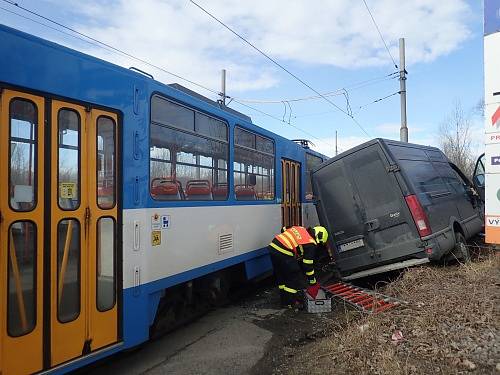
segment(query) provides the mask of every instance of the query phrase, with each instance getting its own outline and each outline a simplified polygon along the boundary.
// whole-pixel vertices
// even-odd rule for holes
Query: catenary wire
[[[402,92],[398,91],[383,97],[377,99],[365,104],[358,107],[358,111],[355,112],[356,114],[360,112],[361,109],[370,105],[380,102],[389,98],[393,96],[397,95],[401,93]],[[294,119],[299,118],[315,116],[323,115],[328,114],[333,112],[331,111],[325,111],[327,112],[322,112],[306,114],[297,116],[293,116]]]
[[[348,85],[342,88],[336,89],[336,90],[323,93],[323,95],[328,97],[333,96],[339,96],[344,95],[344,90],[349,89],[349,91],[357,90],[373,84],[375,84],[395,79],[400,77],[395,75],[400,73],[399,72],[396,72],[383,76],[366,80]],[[322,99],[321,96],[316,95],[314,96],[308,96],[299,98],[281,99],[251,99],[236,97],[230,97],[236,99],[243,102],[252,104],[280,104],[284,102],[295,102],[313,100]],[[330,110],[326,113],[332,113]]]
[[[358,113],[359,111],[359,110],[370,105],[380,102],[389,98],[396,95],[401,94],[401,91],[396,91],[398,92],[395,92],[386,96],[376,99],[370,102],[365,104],[358,107]]]
[[[398,69],[398,66],[395,61],[387,45],[379,28],[371,11],[366,1],[367,0],[363,0],[365,6],[370,16],[375,27],[376,28],[381,39],[396,69]]]
[[[169,71],[166,69],[141,58],[135,56],[131,54],[83,33],[73,28],[69,27],[50,18],[24,7],[13,1],[9,0],[0,0],[6,3],[16,7],[22,10],[47,21],[81,36],[108,50],[122,55],[168,74],[203,89],[216,94],[219,95],[219,92],[210,88]],[[57,29],[42,23],[37,22],[37,23],[61,32],[64,34],[69,34]],[[24,17],[16,13],[14,13],[22,17]]]
[[[312,134],[297,126],[287,122],[275,116],[263,111],[259,109],[248,105],[244,103],[240,102],[236,99],[234,99],[234,103],[235,102],[242,106],[247,108],[248,109],[255,111],[263,115],[273,119],[279,122],[284,124],[289,125],[307,135],[318,141],[323,143],[331,147],[333,147],[333,145],[319,138]]]
[[[370,137],[369,133],[365,130],[363,126],[348,112],[344,110],[339,106],[329,99],[323,95],[318,91],[299,77],[286,68],[274,59],[253,44],[219,19],[193,0],[189,0],[190,2],[201,10],[211,18],[228,30],[251,47],[258,52],[267,59],[291,76],[303,85],[318,95],[341,112],[352,119],[355,124],[360,128],[363,133]]]

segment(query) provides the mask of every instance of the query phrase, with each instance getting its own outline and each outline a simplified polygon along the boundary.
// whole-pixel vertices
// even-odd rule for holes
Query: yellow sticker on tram
[[[70,182],[64,182],[59,184],[60,193],[60,197],[62,198],[69,199],[73,199],[77,197],[77,194],[76,183]]]
[[[161,231],[152,231],[152,246],[157,246],[161,245]]]

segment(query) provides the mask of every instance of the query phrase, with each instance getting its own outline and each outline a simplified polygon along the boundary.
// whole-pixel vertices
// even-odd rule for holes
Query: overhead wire
[[[396,69],[398,69],[398,66],[395,61],[380,30],[370,9],[366,1],[367,0],[363,0],[363,2],[366,8],[379,35]]]
[[[359,113],[361,109],[370,105],[380,102],[389,98],[393,96],[397,95],[401,93],[402,92],[398,91],[388,95],[369,102],[358,107],[358,110],[353,114],[355,114]],[[318,116],[332,113],[334,111],[326,111],[324,112],[312,113],[294,116],[292,117],[295,118],[301,118],[305,117]]]
[[[316,140],[325,144],[331,147],[333,147],[333,145],[319,138],[313,134],[304,130],[304,129],[290,123],[287,123],[286,121],[266,112],[254,107],[238,101],[237,99],[233,99],[234,101],[235,102],[242,106],[247,108],[248,109],[255,111],[263,115],[273,119],[281,123],[287,124],[288,125],[311,137]]]
[[[303,80],[260,49],[215,16],[193,0],[188,0],[211,18],[228,30],[233,34],[243,41],[263,56],[288,74],[296,80],[322,98],[327,102],[336,108],[347,116],[353,120],[363,133],[370,137],[369,133],[366,130],[348,111],[343,110],[343,109]]]
[[[351,89],[348,91],[353,91],[370,85],[387,81],[394,79],[399,78],[399,76],[395,76],[400,72],[396,72],[386,75],[366,80],[356,83],[351,84],[341,88],[323,93],[323,95],[328,97],[333,96],[339,96],[344,95],[344,90]],[[296,98],[270,99],[251,99],[236,97],[230,97],[247,103],[260,104],[280,104],[283,102],[295,102],[322,99],[322,97],[318,95],[310,96]]]
[[[398,91],[383,97],[377,99],[365,104],[358,107],[358,113],[359,111],[359,110],[370,105],[380,102],[389,98],[396,95],[401,94],[401,91]]]
[[[91,41],[95,45],[99,46],[107,50],[127,57],[151,67],[196,86],[212,93],[219,95],[219,92],[196,82],[169,71],[166,69],[141,58],[135,56],[129,53],[97,39],[52,19],[20,5],[12,0],[0,0],[12,6],[19,8],[26,12],[49,22],[72,32],[82,37],[87,39],[87,42]],[[33,19],[26,17],[12,11],[6,10],[10,12],[25,18],[54,30],[58,31],[66,35],[70,34],[61,30],[33,20]]]

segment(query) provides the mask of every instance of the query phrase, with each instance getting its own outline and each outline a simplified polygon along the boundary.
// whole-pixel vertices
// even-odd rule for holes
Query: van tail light
[[[423,237],[430,235],[432,233],[428,219],[416,195],[410,195],[405,197],[406,201],[418,230],[420,236]]]

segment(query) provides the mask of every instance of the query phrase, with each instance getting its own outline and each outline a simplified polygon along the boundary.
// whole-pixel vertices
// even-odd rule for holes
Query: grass
[[[381,292],[408,302],[408,304],[379,314],[364,315],[338,305],[338,313],[326,324],[328,332],[326,337],[296,349],[288,361],[276,369],[276,373],[309,374],[455,374],[459,373],[500,374],[500,254],[489,251],[477,256],[474,262],[447,267],[427,266],[409,269],[395,281],[383,287]],[[391,340],[392,334],[398,330],[402,331],[403,339],[396,343]]]

